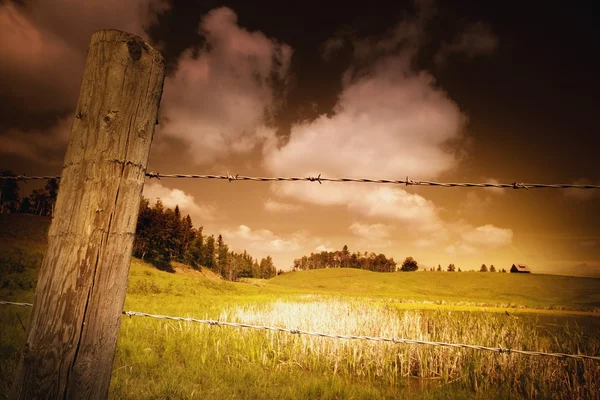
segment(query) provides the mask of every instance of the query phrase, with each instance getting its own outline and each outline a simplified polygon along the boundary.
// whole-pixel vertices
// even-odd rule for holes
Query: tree
[[[20,206],[19,197],[19,190],[18,181],[15,179],[0,179],[0,213],[13,213],[18,211]],[[17,176],[9,170],[0,171],[0,176]]]
[[[488,272],[488,269],[486,265],[484,264],[482,264],[480,268],[480,272]]]
[[[458,272],[462,272],[461,269],[462,268],[458,268],[457,272],[458,270]]]
[[[447,270],[449,272],[455,272],[456,268],[454,264],[452,263],[448,265]]]
[[[46,184],[44,188],[47,194],[48,198],[48,203],[46,213],[45,215],[54,216],[54,207],[56,203],[59,186],[57,179],[49,179]]]
[[[31,213],[31,202],[29,197],[27,196],[21,200],[21,202],[19,212],[22,213],[27,213],[25,214]]]
[[[418,269],[418,265],[416,261],[414,258],[409,256],[404,260],[400,269],[400,271],[407,272],[417,271]]]
[[[193,238],[186,251],[185,261],[193,267],[198,268],[203,265],[204,259],[204,238],[202,234],[203,228],[202,226],[196,230],[192,230]]]
[[[489,272],[496,272],[496,270],[493,264],[492,264],[489,269]]]
[[[215,255],[215,240],[213,235],[210,235],[206,240],[206,244],[203,248],[202,265],[203,265],[212,270],[216,270]]]
[[[217,263],[218,271],[222,276],[226,277],[229,271],[228,246],[225,244],[221,234],[219,234],[217,240],[217,249],[216,247],[217,255]]]
[[[273,263],[271,256],[267,256],[266,258],[261,259],[260,264],[261,275],[263,275],[259,277],[266,279],[276,276],[276,269]]]

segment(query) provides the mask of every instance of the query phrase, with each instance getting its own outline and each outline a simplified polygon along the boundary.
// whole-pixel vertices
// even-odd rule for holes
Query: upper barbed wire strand
[[[171,178],[180,179],[200,179],[227,180],[228,182],[237,181],[275,182],[295,181],[318,182],[320,185],[323,182],[335,182],[342,183],[346,182],[363,183],[392,184],[411,186],[452,187],[485,188],[510,189],[530,189],[543,188],[566,189],[600,189],[600,185],[574,184],[547,184],[515,182],[511,183],[466,183],[423,181],[415,180],[407,178],[402,180],[357,178],[329,178],[319,175],[315,177],[311,176],[307,177],[257,177],[227,174],[223,175],[178,174],[164,174],[153,172],[149,172],[145,175],[151,179]],[[15,176],[0,176],[0,179],[7,180],[16,180],[20,181],[37,180],[60,179],[60,176],[30,176],[19,175]]]

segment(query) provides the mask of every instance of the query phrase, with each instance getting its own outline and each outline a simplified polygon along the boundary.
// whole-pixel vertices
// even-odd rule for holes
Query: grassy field
[[[330,333],[396,337],[542,351],[600,355],[599,280],[556,276],[434,272],[381,274],[366,271],[333,269],[288,273],[267,281],[253,279],[238,283],[226,282],[207,270],[197,271],[175,264],[175,273],[162,272],[138,260],[132,262],[125,310],[258,324]],[[216,399],[253,398],[263,399],[494,398],[600,398],[600,362],[501,354],[465,349],[342,340],[133,317],[123,317],[110,390],[110,398],[151,399],[207,398]],[[43,255],[48,220],[38,217],[0,215],[0,300],[32,301],[38,265]],[[6,396],[30,311],[25,308],[1,306],[0,311],[0,396]]]

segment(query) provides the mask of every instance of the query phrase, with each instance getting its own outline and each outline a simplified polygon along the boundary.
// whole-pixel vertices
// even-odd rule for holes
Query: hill
[[[153,283],[156,287],[144,286],[142,278],[155,268],[137,259],[133,259],[128,293],[162,291],[169,287],[176,287],[181,296],[192,293],[178,289],[199,286],[214,289],[218,293],[226,289],[255,295],[282,296],[294,294],[315,294],[339,296],[365,297],[407,304],[417,303],[422,307],[442,305],[515,308],[524,307],[539,309],[597,311],[600,307],[600,278],[590,278],[533,274],[511,274],[468,272],[454,273],[443,272],[385,273],[354,269],[322,269],[286,273],[266,281],[245,280],[241,283],[226,283],[208,269],[195,270],[183,264],[173,263],[174,273],[155,274]],[[34,287],[38,269],[45,249],[50,218],[18,214],[0,214],[0,257],[1,287],[12,290],[30,290]]]
[[[383,273],[352,269],[319,269],[307,271],[300,271],[283,274],[270,280],[269,285],[304,290],[313,292],[342,294],[346,296],[364,296],[405,302],[416,301],[424,303],[510,307],[526,307],[557,310],[561,309],[588,310],[600,309],[600,279],[551,275],[465,272],[458,273],[438,272],[403,272]]]

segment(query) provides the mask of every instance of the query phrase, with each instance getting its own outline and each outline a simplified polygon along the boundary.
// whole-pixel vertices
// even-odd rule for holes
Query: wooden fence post
[[[148,159],[164,82],[165,64],[162,55],[135,35],[114,30],[101,30],[92,35],[74,121],[63,168],[54,217],[48,233],[48,245],[39,274],[33,309],[10,395],[10,399],[51,398],[107,398],[114,356],[124,303],[133,243]]]

